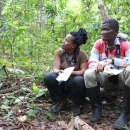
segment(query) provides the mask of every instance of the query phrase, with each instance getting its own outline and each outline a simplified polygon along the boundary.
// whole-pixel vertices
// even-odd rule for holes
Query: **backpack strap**
[[[115,45],[116,49],[116,57],[119,58],[120,56],[120,45]],[[106,46],[105,52],[108,58],[108,48]]]
[[[120,45],[115,45],[116,47],[116,57],[119,58],[120,56]]]

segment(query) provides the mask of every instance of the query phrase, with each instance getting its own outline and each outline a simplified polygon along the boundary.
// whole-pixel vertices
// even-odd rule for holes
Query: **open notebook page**
[[[67,81],[67,80],[70,76],[74,69],[74,67],[70,67],[63,70],[65,71],[59,75],[56,79],[58,81]]]

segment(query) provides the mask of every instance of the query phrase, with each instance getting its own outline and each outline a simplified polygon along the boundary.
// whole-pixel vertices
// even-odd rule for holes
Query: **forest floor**
[[[5,93],[1,93],[0,96],[0,130],[67,130],[68,125],[71,119],[72,115],[71,109],[72,103],[70,99],[68,101],[68,105],[67,109],[60,112],[56,114],[51,113],[50,109],[53,104],[54,103],[50,100],[49,93],[45,96],[40,96],[42,97],[36,98],[32,97],[33,94],[30,95],[30,91],[27,90],[27,88],[31,88],[31,82],[24,82],[24,86],[22,83],[22,87],[18,89],[15,88],[12,92]],[[90,115],[91,117],[92,111],[91,106],[88,100],[85,100],[83,104],[82,102],[81,109],[81,115],[78,117],[81,119],[85,122],[95,130],[114,130],[113,126],[114,122],[118,117],[120,113],[120,107],[115,105],[109,100],[107,100],[107,104],[103,103],[103,112],[102,117],[100,121],[96,123],[92,123],[89,121]],[[14,84],[20,83],[18,79]],[[38,86],[43,87],[40,83]],[[23,86],[24,88],[22,91],[20,91]],[[26,85],[28,87],[25,87],[25,83]],[[129,125],[130,123],[130,118],[129,120]],[[24,97],[24,101],[23,99],[22,97]],[[18,97],[20,98],[15,98]]]

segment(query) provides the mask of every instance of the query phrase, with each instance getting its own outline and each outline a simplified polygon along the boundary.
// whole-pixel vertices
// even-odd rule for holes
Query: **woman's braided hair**
[[[79,53],[80,49],[80,47],[81,45],[86,43],[88,38],[86,30],[82,28],[80,28],[78,32],[70,32],[70,34],[74,37],[73,42],[73,44],[76,44],[76,48],[74,52],[72,60],[74,60],[74,64],[75,63],[77,62],[76,57]]]

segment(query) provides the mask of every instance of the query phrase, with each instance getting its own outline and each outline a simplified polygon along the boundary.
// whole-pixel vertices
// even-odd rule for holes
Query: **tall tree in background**
[[[129,26],[130,26],[129,4],[128,0],[120,0],[116,1],[106,0],[75,0],[77,1],[69,0],[26,0],[4,0],[0,2],[0,43],[1,41],[0,50],[0,63],[4,65],[6,60],[6,62],[15,64],[18,67],[24,69],[28,73],[34,75],[41,76],[48,71],[52,69],[53,59],[53,54],[55,50],[59,48],[62,41],[66,34],[70,31],[77,30],[81,27],[85,28],[89,34],[89,38],[87,42],[89,44],[81,46],[81,49],[85,50],[89,56],[90,50],[93,45],[95,40],[100,38],[100,25],[101,21],[107,19],[108,17],[117,19],[120,23],[120,31],[123,33],[130,34]]]
[[[0,18],[2,14],[2,2],[0,0]]]
[[[108,19],[104,6],[102,2],[102,0],[96,0],[98,4],[98,7],[100,11],[101,17],[102,15],[102,19],[103,21],[107,19]]]

